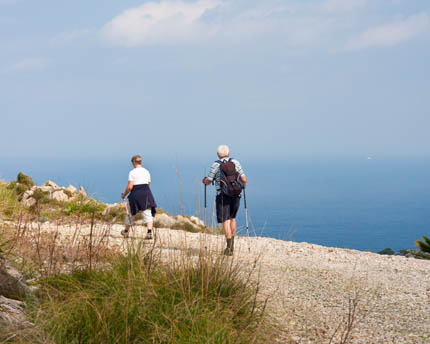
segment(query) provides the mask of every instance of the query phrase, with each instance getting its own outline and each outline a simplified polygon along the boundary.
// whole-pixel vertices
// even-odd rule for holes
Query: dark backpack
[[[242,193],[243,185],[240,179],[240,174],[236,171],[236,167],[232,160],[232,159],[222,161],[219,160],[220,167],[221,179],[220,177],[221,190],[223,194],[229,197],[233,197],[238,196]]]

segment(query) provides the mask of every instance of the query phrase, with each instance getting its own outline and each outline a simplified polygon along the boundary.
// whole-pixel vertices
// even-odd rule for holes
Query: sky
[[[430,2],[422,0],[183,0],[140,1],[134,0],[112,1],[0,0],[0,157],[13,158],[40,157],[100,158],[130,156],[136,153],[160,157],[200,157],[214,154],[219,144],[229,144],[234,156],[279,159],[294,157],[430,157]]]

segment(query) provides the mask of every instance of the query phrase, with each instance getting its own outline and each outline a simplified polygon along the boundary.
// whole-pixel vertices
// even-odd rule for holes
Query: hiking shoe
[[[151,232],[148,232],[145,238],[145,240],[152,240],[153,237]]]
[[[123,230],[122,229],[121,234],[124,238],[128,238],[129,236],[129,231]]]
[[[224,250],[224,255],[229,256],[233,256],[233,253],[231,249],[227,248]]]

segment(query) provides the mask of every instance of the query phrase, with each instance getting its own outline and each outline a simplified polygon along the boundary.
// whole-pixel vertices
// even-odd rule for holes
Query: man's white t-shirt
[[[139,168],[135,168],[129,172],[128,182],[129,181],[133,181],[134,185],[147,184],[151,183],[151,179],[150,174],[148,170],[142,167],[137,167]]]

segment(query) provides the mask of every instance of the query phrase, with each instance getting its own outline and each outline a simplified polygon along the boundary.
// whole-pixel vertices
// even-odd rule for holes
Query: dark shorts
[[[228,220],[235,218],[239,209],[240,203],[240,197],[229,197],[222,194],[216,196],[216,204],[217,218],[218,224]]]

